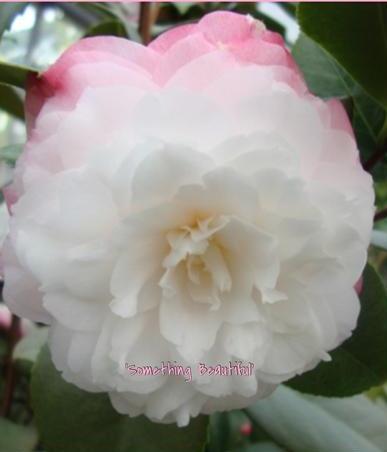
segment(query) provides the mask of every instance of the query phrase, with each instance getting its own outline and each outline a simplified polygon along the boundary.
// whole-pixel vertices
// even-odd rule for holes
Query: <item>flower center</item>
[[[179,287],[185,287],[190,298],[196,302],[209,304],[211,310],[219,309],[221,302],[220,293],[231,291],[232,281],[224,251],[216,239],[216,233],[228,223],[228,219],[224,217],[210,217],[203,220],[197,220],[193,226],[184,226],[166,233],[166,239],[171,249],[164,259],[162,265],[165,271],[159,283],[163,290],[164,296],[175,296]],[[178,284],[184,277],[184,285]]]

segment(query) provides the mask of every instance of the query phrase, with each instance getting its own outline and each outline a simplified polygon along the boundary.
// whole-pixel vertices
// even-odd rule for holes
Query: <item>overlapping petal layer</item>
[[[9,235],[5,245],[5,300],[16,313],[51,325],[50,344],[53,360],[66,379],[89,391],[107,391],[116,410],[134,416],[143,413],[154,421],[187,424],[193,415],[244,406],[270,393],[279,383],[314,366],[353,332],[360,309],[354,286],[364,268],[372,223],[374,197],[371,178],[360,166],[356,145],[346,113],[338,101],[323,102],[309,93],[281,38],[251,18],[221,11],[204,17],[199,23],[171,30],[146,47],[116,38],[91,38],[74,45],[39,79],[31,80],[27,103],[30,137],[15,172],[15,181],[5,194],[12,211]],[[131,375],[125,364],[158,367],[164,362],[192,368],[192,380],[173,375]],[[226,364],[237,361],[253,363],[253,375],[219,376],[199,373],[200,365]]]

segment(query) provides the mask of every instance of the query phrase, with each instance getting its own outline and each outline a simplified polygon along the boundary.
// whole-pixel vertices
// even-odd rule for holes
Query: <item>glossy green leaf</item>
[[[112,9],[112,5],[107,3],[99,2],[88,2],[86,3],[80,3],[79,6],[84,9],[92,12],[95,13],[103,19],[113,19],[113,21],[117,17],[115,13]]]
[[[27,79],[29,74],[33,74],[37,75],[38,73],[36,70],[23,66],[13,64],[2,61],[0,61],[0,83],[3,83],[24,89],[26,85]]]
[[[33,451],[38,441],[37,433],[34,428],[20,425],[14,423],[4,418],[0,418],[0,451],[5,452],[26,452]]]
[[[324,49],[306,35],[301,33],[292,49],[292,54],[303,74],[310,90],[316,95],[323,98],[345,98],[353,95],[353,81],[350,77]]]
[[[299,4],[298,15],[299,23],[303,32],[321,45],[341,64],[362,87],[385,107],[387,106],[387,5],[380,2],[361,2],[357,3],[345,2],[319,3],[303,2]]]
[[[105,21],[98,24],[88,30],[85,37],[102,36],[100,35],[113,36],[127,38],[129,37],[126,29],[123,24],[119,21],[115,20],[108,20],[110,21]]]
[[[23,103],[20,97],[17,93],[14,88],[8,85],[0,83],[0,108],[10,114],[24,121],[24,110]]]
[[[33,371],[32,382],[32,402],[38,428],[47,452],[130,452],[199,452],[203,450],[207,435],[208,418],[203,416],[193,419],[188,427],[179,428],[175,425],[153,423],[142,416],[134,418],[118,414],[112,407],[107,394],[88,393],[64,381],[59,373],[52,364],[48,347],[43,347]]]
[[[367,265],[363,275],[363,288],[360,296],[361,308],[357,326],[352,336],[340,346],[331,353],[332,362],[322,362],[314,369],[290,380],[287,385],[302,392],[333,397],[345,397],[360,393],[387,380],[387,295],[381,279],[371,265]]]
[[[253,443],[237,449],[233,449],[233,451],[231,452],[287,452],[282,448],[273,442],[269,441],[264,441],[266,442]]]
[[[256,403],[246,410],[252,420],[267,431],[275,443],[281,445],[286,451],[307,452],[380,452],[385,449],[387,414],[380,407],[375,405],[362,395],[346,399],[329,399],[321,397],[306,396],[281,385],[271,396]]]
[[[385,110],[373,99],[361,87],[327,52],[311,39],[302,33],[293,47],[292,53],[302,72],[309,88],[316,95],[323,98],[333,98],[350,99],[353,104],[352,115],[352,122],[363,163],[371,156],[377,150],[380,143],[380,136],[386,116]],[[375,179],[383,179],[387,173],[385,168],[378,166],[373,173]]]
[[[296,5],[298,5],[294,2],[279,2],[278,5],[279,6],[290,16],[293,18],[295,17],[296,11]]]
[[[173,2],[174,7],[177,9],[180,15],[184,15],[189,11],[191,7],[195,6],[196,3],[194,2]]]
[[[253,443],[241,448],[235,449],[231,452],[286,452],[285,449],[281,448],[281,447],[274,443],[269,441],[264,441],[266,442]]]
[[[375,230],[372,233],[371,240],[371,244],[377,247],[382,249],[387,250],[387,232],[383,231]]]
[[[384,180],[380,181],[376,181],[374,184],[375,196],[376,198],[375,203],[378,208],[377,210],[381,210],[383,208],[387,206],[387,176]],[[385,228],[380,228],[380,225],[384,223],[382,222],[377,222],[376,227],[377,225],[377,229],[383,229]]]
[[[124,37],[130,37],[132,41],[140,42],[141,39],[138,33],[137,26],[137,22],[135,21],[128,20],[121,4],[122,3],[116,2],[118,3],[110,2],[112,3],[104,2],[85,2],[77,4],[79,7],[98,15],[100,18],[102,24],[107,23],[116,22],[120,23],[120,33],[122,33],[125,29],[125,33]],[[97,25],[94,27],[98,27],[98,23]],[[99,33],[100,35],[103,33]],[[117,31],[117,25],[116,28]]]
[[[355,133],[358,146],[361,152],[361,158],[364,163],[380,148],[385,146],[383,132],[383,126],[386,119],[386,111],[381,108],[372,98],[364,93],[354,94],[353,100],[354,104],[352,123]],[[386,180],[387,172],[386,159],[382,159],[379,164],[372,170],[372,174],[375,180]]]
[[[315,396],[303,394],[304,398],[318,406],[340,422],[344,423],[349,427],[378,448],[378,450],[384,450],[387,443],[387,401],[383,387],[378,387],[373,389],[373,400],[367,395],[361,394],[346,398],[334,398]]]
[[[9,28],[16,16],[22,12],[28,5],[28,2],[5,2],[0,4],[0,39],[3,34]]]
[[[13,361],[27,361],[32,365],[36,360],[44,344],[46,343],[48,335],[48,327],[34,327],[31,331],[22,338],[17,344],[13,352]]]
[[[209,442],[207,447],[209,452],[222,452],[227,449],[227,445],[229,440],[230,434],[230,421],[228,412],[222,412],[216,413],[210,416],[209,427]]]

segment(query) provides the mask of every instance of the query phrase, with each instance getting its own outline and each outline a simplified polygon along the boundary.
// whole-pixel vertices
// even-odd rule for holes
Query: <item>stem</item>
[[[387,208],[384,208],[375,214],[374,218],[374,222],[379,221],[383,219],[387,218]]]
[[[384,158],[387,152],[387,148],[383,147],[379,149],[373,154],[371,156],[364,164],[363,166],[366,171],[370,171],[378,162]]]
[[[386,142],[387,140],[387,115],[384,122],[384,123],[381,130],[379,131],[378,138],[378,143],[381,144]]]
[[[141,2],[140,5],[139,31],[140,37],[141,35],[142,40],[145,45],[149,43],[151,39],[152,16],[152,2]]]
[[[387,153],[387,116],[383,125],[378,135],[377,142],[377,149],[373,155],[364,163],[364,169],[367,171],[371,170],[378,162],[382,160]]]
[[[12,314],[12,320],[10,328],[8,332],[8,351],[5,363],[5,388],[4,397],[2,401],[0,412],[0,416],[6,417],[9,413],[12,402],[13,394],[15,383],[16,375],[15,370],[12,359],[13,349],[20,337],[20,318]]]

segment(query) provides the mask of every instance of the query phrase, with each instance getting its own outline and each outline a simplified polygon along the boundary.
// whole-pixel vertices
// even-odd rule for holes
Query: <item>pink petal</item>
[[[11,208],[13,204],[17,201],[20,194],[18,192],[14,184],[12,184],[8,186],[3,188],[2,191],[5,200],[9,213],[11,213]]]
[[[269,43],[276,44],[282,47],[285,47],[285,42],[282,36],[278,33],[267,30],[264,30],[261,35],[261,38],[265,41]]]
[[[267,42],[261,39],[251,38],[231,49],[233,53],[239,60],[249,63],[253,63],[259,65],[271,65],[288,66],[287,56],[285,48],[278,45]]]
[[[363,277],[361,276],[356,283],[354,287],[358,295],[360,295],[362,291],[363,287]]]
[[[224,11],[219,11],[208,14],[202,18],[198,24],[199,29],[210,42],[216,45],[220,43],[235,43],[243,41],[253,36],[256,29],[256,24],[253,20],[249,20],[248,16]]]
[[[50,98],[60,94],[67,107],[73,107],[83,90],[88,87],[103,84],[110,84],[116,82],[112,79],[115,68],[120,67],[128,70],[132,73],[136,71],[140,74],[147,74],[150,78],[157,61],[157,54],[150,49],[128,40],[114,37],[97,37],[84,39],[76,43],[67,50],[63,54],[54,65],[49,68],[43,75],[37,77],[31,76],[28,81],[27,87],[26,110],[27,126],[29,134],[35,123],[36,118],[45,102]],[[103,62],[112,66],[110,76],[101,77],[100,72],[95,69],[94,64]],[[70,70],[79,65],[85,65],[85,76],[82,80],[78,75],[74,81],[69,75]],[[128,74],[127,83],[131,83],[131,78]]]
[[[214,47],[200,34],[191,34],[178,41],[172,45],[164,53],[159,66],[155,71],[154,78],[156,82],[162,85],[182,67],[186,64],[196,60],[199,57],[214,50]]]
[[[354,133],[349,119],[344,107],[340,101],[336,99],[329,99],[326,103],[329,109],[330,115],[331,127],[335,129],[344,131],[348,133],[354,139]]]
[[[169,79],[167,83],[168,86],[178,86],[183,87],[189,90],[202,90],[215,81],[220,78],[220,74],[226,74],[232,71],[236,67],[234,57],[228,52],[212,51],[190,61],[176,70],[174,74]],[[216,67],[216,72],[212,69]]]
[[[176,27],[169,30],[162,34],[148,45],[148,49],[149,48],[159,53],[163,54],[168,50],[177,42],[194,33],[197,29],[197,24],[189,24]]]

